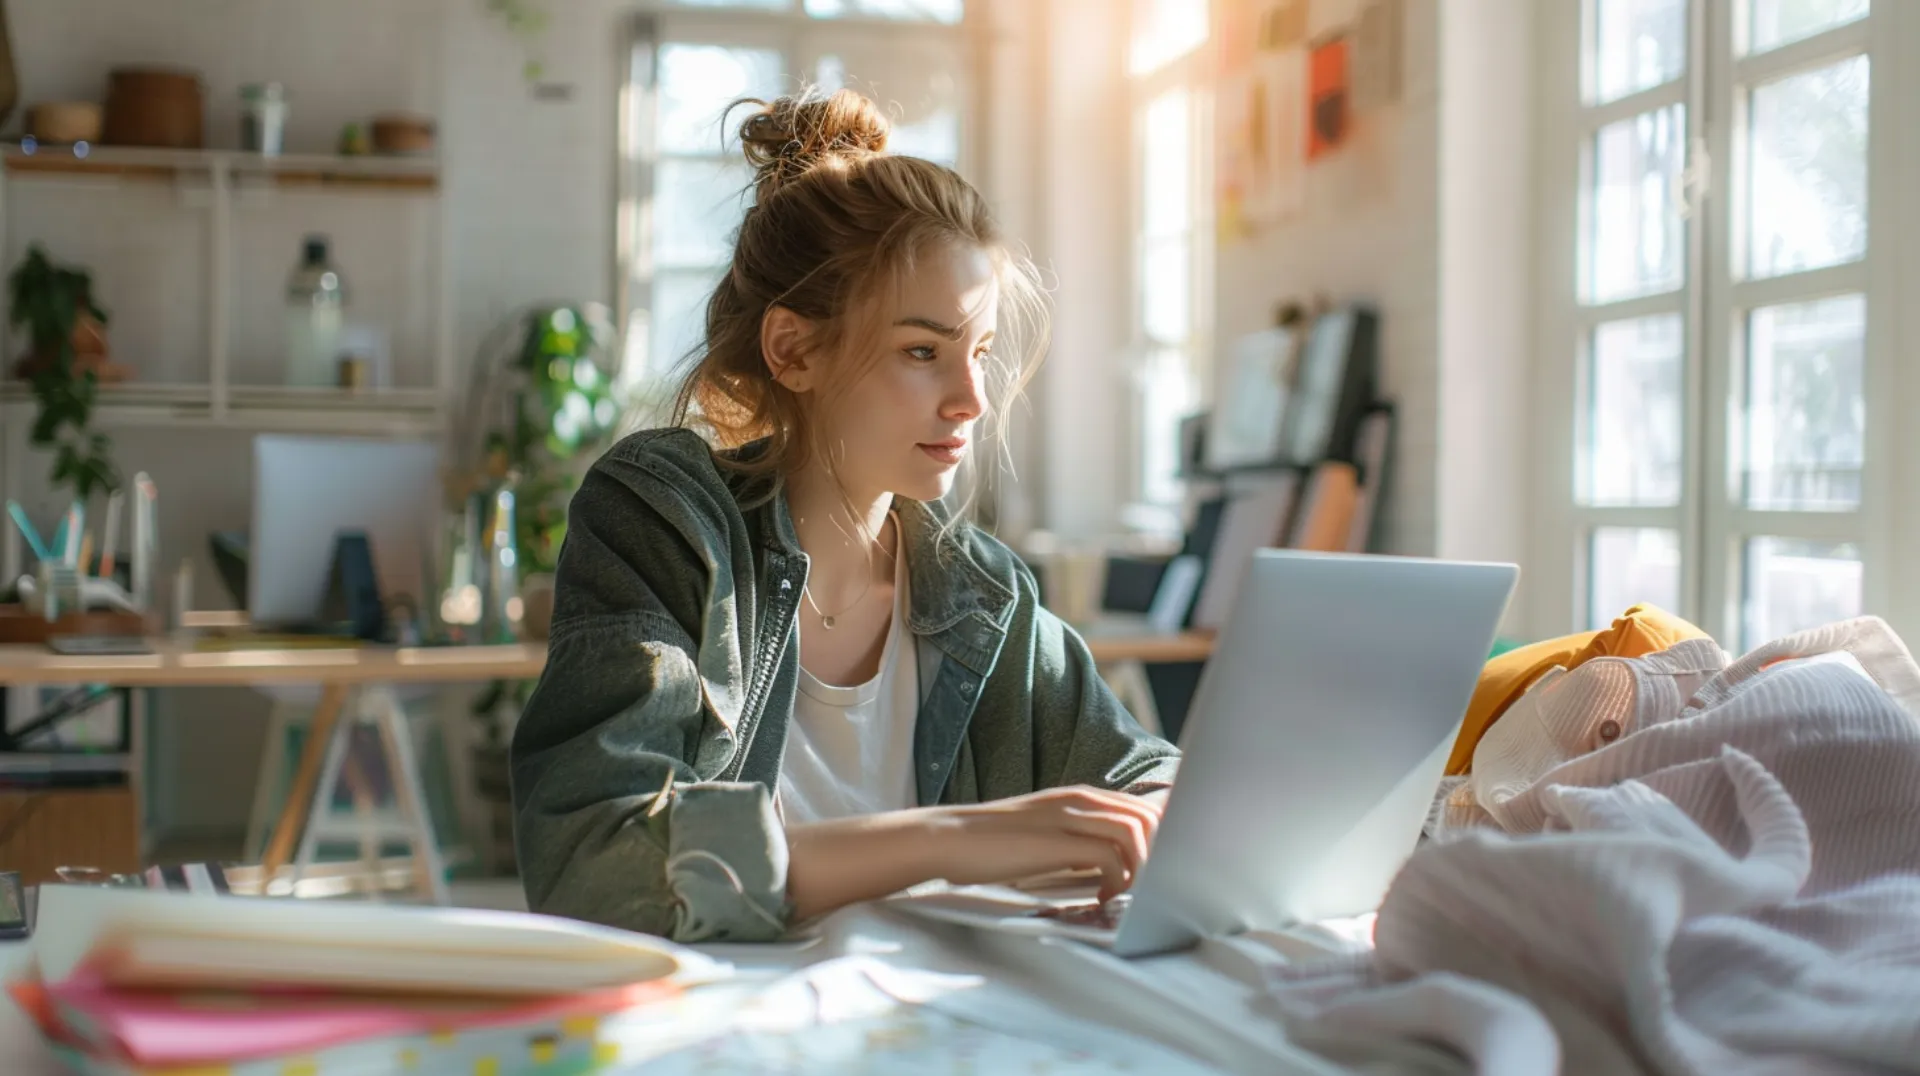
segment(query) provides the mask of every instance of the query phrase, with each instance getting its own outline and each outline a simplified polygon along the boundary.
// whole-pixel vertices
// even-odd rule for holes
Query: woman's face
[[[971,449],[974,427],[987,408],[981,378],[997,327],[998,289],[993,263],[985,252],[968,244],[945,244],[923,252],[898,282],[849,312],[851,326],[876,327],[874,332],[854,331],[832,364],[854,372],[852,382],[822,394],[815,417],[821,448],[830,455],[835,475],[850,496],[876,499],[889,493],[919,501],[938,500],[951,489],[958,466]]]

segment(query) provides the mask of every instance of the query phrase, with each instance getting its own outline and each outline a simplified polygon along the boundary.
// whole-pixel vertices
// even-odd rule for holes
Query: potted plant
[[[507,483],[514,493],[514,538],[527,635],[543,639],[550,605],[552,576],[566,531],[566,510],[583,474],[621,427],[628,401],[609,372],[616,338],[605,309],[594,304],[553,304],[527,308],[503,324],[475,362],[476,380],[457,438],[463,460],[470,461],[461,494]],[[512,726],[534,687],[531,681],[496,681],[473,705],[481,736],[472,751],[477,793],[488,808],[493,846],[488,858],[497,870],[512,865],[508,753]]]
[[[54,451],[53,485],[71,488],[76,498],[85,501],[97,492],[112,492],[121,482],[110,455],[111,445],[105,434],[90,429],[100,381],[118,379],[122,371],[109,361],[104,331],[109,316],[95,301],[90,274],[84,270],[55,264],[37,243],[9,278],[10,325],[25,330],[30,348],[16,366],[15,374],[29,379],[39,409],[31,431],[32,445]]]

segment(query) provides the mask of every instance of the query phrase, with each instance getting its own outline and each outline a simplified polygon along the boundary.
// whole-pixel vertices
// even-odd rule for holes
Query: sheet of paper
[[[1214,1070],[1147,1040],[1066,1017],[1026,995],[980,977],[896,968],[870,956],[850,956],[815,965],[765,987],[744,1005],[726,1033],[716,1032],[691,1045],[661,1045],[656,1037],[662,1025],[650,1014],[626,1024],[612,1019],[605,1030],[620,1049],[617,1071],[662,1076],[719,1076],[737,1073],[839,1074],[853,1071],[914,1073],[918,1076],[1005,1074],[1151,1073],[1155,1076],[1185,1076]]]

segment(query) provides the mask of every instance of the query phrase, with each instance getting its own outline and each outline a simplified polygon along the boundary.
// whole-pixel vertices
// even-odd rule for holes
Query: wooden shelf
[[[91,146],[83,153],[70,146],[39,146],[30,151],[17,142],[4,145],[4,164],[9,174],[20,178],[78,176],[172,181],[188,175],[220,173],[245,180],[250,178],[279,186],[423,192],[437,191],[440,183],[439,161],[435,156],[347,156],[294,154],[271,158],[235,150],[179,150]]]
[[[436,391],[428,389],[342,390],[232,385],[224,408],[217,408],[211,386],[127,383],[100,387],[95,420],[102,427],[126,429],[194,428],[319,434],[413,436],[436,434],[444,428]],[[15,380],[0,388],[0,412],[7,418],[28,419],[35,406],[29,387]]]

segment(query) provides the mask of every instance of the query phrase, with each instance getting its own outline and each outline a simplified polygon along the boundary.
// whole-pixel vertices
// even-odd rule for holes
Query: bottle
[[[306,239],[303,259],[290,276],[287,293],[286,326],[287,354],[286,380],[290,386],[332,388],[337,382],[337,362],[344,325],[346,297],[342,275],[329,261],[327,238],[312,235]]]

